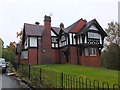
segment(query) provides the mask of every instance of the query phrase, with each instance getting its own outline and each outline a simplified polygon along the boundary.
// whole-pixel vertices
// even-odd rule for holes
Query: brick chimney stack
[[[45,29],[51,29],[51,17],[50,16],[46,16],[45,14],[44,21],[44,25]]]
[[[46,64],[51,63],[51,49],[52,51],[51,46],[51,17],[50,16],[46,16],[45,14],[44,21],[44,30],[42,36],[42,59],[41,64]]]

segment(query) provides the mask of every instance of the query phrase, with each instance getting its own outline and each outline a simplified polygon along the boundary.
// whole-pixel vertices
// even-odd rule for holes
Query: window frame
[[[21,59],[25,59],[24,60],[28,59],[28,54],[28,50],[23,50],[21,53]],[[23,56],[24,52],[27,52],[27,53],[26,57]]]

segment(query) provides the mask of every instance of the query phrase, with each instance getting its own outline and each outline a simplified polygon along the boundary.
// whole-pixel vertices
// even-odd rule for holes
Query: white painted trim
[[[69,33],[70,39],[70,44],[72,44],[72,35],[73,34]]]
[[[84,43],[87,43],[87,36],[85,34],[85,39]]]

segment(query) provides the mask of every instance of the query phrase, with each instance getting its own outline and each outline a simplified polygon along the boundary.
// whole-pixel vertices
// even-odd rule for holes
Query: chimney
[[[84,19],[85,22],[88,22],[86,21],[88,20]]]
[[[64,28],[64,24],[62,23],[60,23],[60,29]]]
[[[48,64],[52,63],[52,62],[51,55],[52,57],[51,51],[52,53],[51,44],[51,17],[50,16],[46,16],[45,14],[44,19],[44,30],[42,34],[42,58],[40,62],[42,63],[40,64],[47,64],[50,63]]]
[[[37,25],[41,24],[39,22],[35,22],[36,26]]]
[[[44,24],[45,30],[49,30],[50,32],[51,28],[51,17],[46,15],[45,14],[44,20]]]

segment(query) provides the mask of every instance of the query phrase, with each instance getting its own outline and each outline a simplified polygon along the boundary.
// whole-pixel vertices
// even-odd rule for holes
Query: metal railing
[[[21,73],[22,76],[30,80],[36,87],[37,88],[39,88],[39,86],[41,83],[45,85],[47,89],[48,88],[74,88],[89,89],[100,90],[100,89],[104,90],[108,90],[112,88],[114,90],[120,90],[120,85],[117,84],[109,85],[109,83],[105,82],[100,83],[98,80],[91,80],[88,78],[79,77],[71,75],[61,72],[52,71],[45,68],[35,67],[33,67],[29,65],[23,65],[19,66],[18,72]]]

